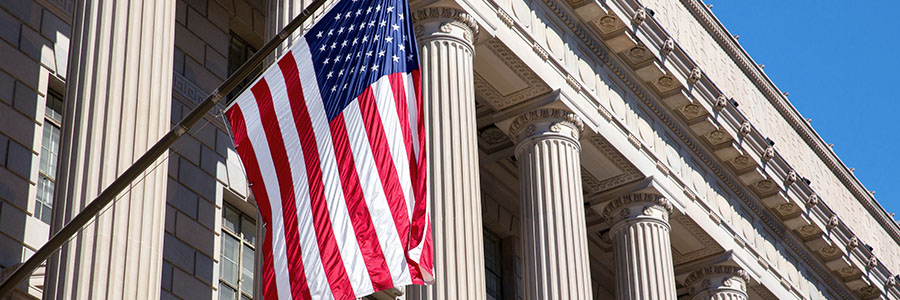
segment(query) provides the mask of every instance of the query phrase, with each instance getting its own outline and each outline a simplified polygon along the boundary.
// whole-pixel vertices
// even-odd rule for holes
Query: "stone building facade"
[[[422,65],[433,210],[437,284],[371,296],[385,299],[900,299],[900,228],[700,0],[420,0],[411,5]],[[299,0],[0,0],[0,278],[9,274],[165,132],[185,115],[310,1]],[[260,232],[255,205],[218,108],[181,141],[107,210],[17,289],[14,299],[160,298],[165,299],[259,299],[256,249]]]

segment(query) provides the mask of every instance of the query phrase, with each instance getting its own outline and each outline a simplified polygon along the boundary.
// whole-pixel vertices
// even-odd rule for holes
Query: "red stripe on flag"
[[[365,262],[375,291],[379,291],[394,287],[389,268],[387,264],[369,211],[367,206],[356,170],[356,166],[349,143],[348,135],[342,112],[336,117],[331,121],[330,127],[343,189],[348,209]]]
[[[405,73],[393,73],[388,75],[388,78],[392,89],[394,101],[396,105],[397,113],[399,117],[399,122],[408,157],[407,158],[410,162],[410,173],[412,178],[415,178],[415,156],[413,152],[413,144],[409,121],[409,112],[404,82]]]
[[[421,76],[420,70],[416,69],[411,72],[411,74],[416,103],[417,114],[415,120],[417,120],[416,128],[411,129],[417,131],[418,141],[413,141],[419,144],[419,155],[416,165],[417,169],[415,173],[417,176],[413,178],[414,190],[416,201],[413,208],[411,230],[410,245],[418,245],[423,242],[427,243],[423,246],[422,255],[418,263],[422,269],[433,270],[432,266],[431,231],[429,216],[426,203],[427,199],[427,161],[426,138],[424,124],[424,104],[422,99]],[[422,280],[421,273],[414,280]],[[423,267],[422,263],[428,264]],[[421,285],[421,281],[416,283]]]
[[[389,80],[399,120],[400,127],[403,137],[404,143],[407,153],[406,159],[409,163],[409,170],[413,188],[412,192],[414,199],[406,199],[406,201],[413,201],[413,206],[422,199],[417,191],[416,186],[418,175],[417,165],[413,147],[412,134],[409,121],[409,110],[407,100],[407,94],[404,82],[405,73],[394,73],[387,75]],[[417,238],[417,234],[408,231],[410,237],[404,245],[407,260],[410,265],[410,275],[414,280],[421,277],[417,268],[418,262],[410,258],[408,254],[409,250],[416,245]],[[414,225],[410,230],[415,230]]]
[[[276,172],[282,202],[288,265],[291,277],[291,297],[307,299],[311,298],[305,276],[301,253],[301,246],[299,240],[299,235],[292,176],[289,165],[281,130],[275,113],[270,90],[265,78],[261,78],[251,89],[259,108],[260,119],[269,145]]]
[[[325,192],[320,165],[318,147],[309,112],[304,98],[296,62],[291,52],[287,53],[278,63],[284,77],[290,104],[305,161],[313,219],[322,260],[331,289],[336,299],[356,298],[338,248],[325,198]],[[284,162],[288,161],[286,156]]]
[[[397,229],[400,234],[401,243],[407,246],[409,238],[409,216],[398,174],[392,158],[385,131],[376,105],[372,87],[370,86],[357,98],[370,145],[383,187],[385,196]],[[412,269],[414,265],[408,266]]]
[[[256,159],[256,155],[250,141],[247,137],[247,132],[243,114],[238,105],[234,105],[227,112],[231,127],[236,149],[243,162],[255,198],[262,218],[265,225],[266,232],[263,243],[263,255],[262,281],[263,294],[266,299],[278,299],[275,277],[272,248],[272,242],[271,209],[266,191],[263,184],[257,186],[251,184],[255,182],[262,183],[262,176]]]

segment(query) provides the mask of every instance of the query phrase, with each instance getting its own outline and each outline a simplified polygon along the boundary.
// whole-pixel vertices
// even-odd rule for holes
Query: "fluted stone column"
[[[580,156],[581,147],[579,140],[583,126],[581,121],[574,113],[557,109],[538,109],[524,114],[513,121],[510,131],[517,143],[516,150],[520,173],[521,218],[522,241],[524,256],[524,280],[528,299],[592,299],[584,206],[582,191]]]
[[[434,286],[409,288],[409,299],[485,299],[485,275],[481,205],[473,74],[474,38],[478,28],[473,18],[466,13],[455,8],[433,7],[413,12],[413,18],[419,49],[427,153],[428,159],[429,193],[432,205],[435,281]]]
[[[135,0],[77,0],[74,21],[60,163],[51,230],[57,231],[81,210],[164,134],[169,130],[171,102],[175,4],[174,0],[139,1]],[[116,201],[49,260],[45,282],[44,299],[155,299],[159,297],[168,163],[163,158]]]
[[[266,40],[270,39],[277,34],[314,0],[267,0],[266,35]],[[270,59],[274,59],[282,54],[285,50],[289,48],[291,42],[305,31],[297,29],[294,33],[291,38],[282,43],[281,47],[277,47]],[[314,22],[308,21],[305,24],[311,24]],[[311,25],[307,25],[302,28],[307,28]],[[324,13],[324,8],[319,10]],[[313,15],[318,16],[319,14]]]
[[[611,234],[613,238],[616,269],[616,299],[649,299],[676,300],[676,290],[671,250],[669,216],[673,210],[668,200],[660,196],[652,194],[632,194],[613,200],[604,210],[604,215],[611,224]]]
[[[747,300],[748,296],[746,292],[747,283],[749,282],[749,277],[743,269],[733,266],[718,265],[703,268],[690,274],[685,281],[685,287],[688,285],[692,300]]]

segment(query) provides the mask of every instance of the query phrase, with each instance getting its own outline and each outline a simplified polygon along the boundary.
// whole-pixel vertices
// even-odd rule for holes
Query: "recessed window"
[[[229,76],[238,70],[257,50],[254,48],[247,42],[236,34],[232,32],[230,38],[228,54],[228,72]],[[262,65],[259,65],[252,71],[250,75],[241,82],[228,96],[229,99],[236,97],[239,93],[248,87],[251,82],[261,74],[263,70]]]
[[[483,230],[484,240],[484,258],[486,271],[485,274],[487,298],[489,300],[497,300],[502,299],[502,280],[501,247],[501,238],[487,229]]]
[[[63,103],[62,97],[57,93],[50,91],[46,99],[45,121],[43,127],[42,139],[39,168],[39,174],[35,201],[34,216],[45,223],[50,224],[55,188],[61,130]]]
[[[256,234],[256,223],[254,219],[225,203],[222,212],[222,224],[220,270],[219,295],[219,300],[246,300],[253,299],[254,289],[255,256]]]

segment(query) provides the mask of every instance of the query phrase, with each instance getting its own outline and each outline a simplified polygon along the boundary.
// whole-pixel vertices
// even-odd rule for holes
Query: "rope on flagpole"
[[[23,281],[39,267],[47,259],[100,213],[111,202],[148,168],[164,154],[186,133],[212,109],[217,106],[222,99],[235,88],[285,40],[324,4],[327,0],[315,0],[296,17],[277,35],[270,40],[234,73],[230,76],[202,102],[190,112],[188,116],[178,123],[105,189],[79,213],[55,234],[39,249],[0,284],[0,299],[7,297],[15,288],[17,284]]]

